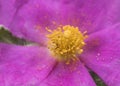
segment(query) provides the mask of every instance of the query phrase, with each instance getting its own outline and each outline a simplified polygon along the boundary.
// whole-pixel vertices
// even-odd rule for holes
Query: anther
[[[48,42],[48,47],[49,49],[56,58],[61,60],[65,60],[67,64],[71,61],[70,60],[76,61],[74,60],[78,59],[77,56],[77,54],[81,54],[83,51],[83,47],[85,44],[84,40],[87,38],[86,31],[82,33],[83,32],[79,31],[78,27],[70,26],[71,25],[66,25],[61,27],[59,27],[55,30],[53,30],[53,31],[47,28],[45,29],[49,32],[51,33],[49,34],[47,34]]]

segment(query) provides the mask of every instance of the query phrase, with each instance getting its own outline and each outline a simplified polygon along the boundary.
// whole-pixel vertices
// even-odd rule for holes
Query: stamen
[[[51,52],[58,60],[62,60],[66,61],[66,64],[69,64],[70,60],[76,61],[77,59],[78,61],[77,55],[82,53],[83,51],[83,47],[85,44],[84,40],[87,38],[86,31],[82,33],[83,32],[79,31],[78,27],[70,26],[71,25],[67,25],[65,26],[59,27],[55,30],[52,31],[47,28],[45,29],[49,32],[51,33],[47,35],[48,41],[48,47]]]

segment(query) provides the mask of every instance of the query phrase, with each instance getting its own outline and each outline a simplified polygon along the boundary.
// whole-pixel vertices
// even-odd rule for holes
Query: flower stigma
[[[64,25],[66,26],[61,26],[54,30],[53,31],[49,29],[46,30],[51,33],[47,34],[48,41],[47,42],[47,46],[50,51],[54,57],[55,57],[59,60],[61,61],[65,61],[67,65],[68,64],[69,64],[71,60],[75,61],[78,60],[77,55],[82,53],[83,51],[83,47],[85,44],[84,40],[87,38],[86,31],[83,33],[81,31],[80,32],[78,27],[76,27],[69,25]]]

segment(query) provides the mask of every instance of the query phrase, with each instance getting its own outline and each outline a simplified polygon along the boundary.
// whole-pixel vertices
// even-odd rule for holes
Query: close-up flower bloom
[[[92,71],[98,75],[103,81],[107,86],[120,86],[120,24],[120,0],[0,0],[0,25],[12,33],[13,36],[33,42],[27,45],[23,45],[9,44],[1,42],[0,45],[0,86],[97,86],[90,74],[90,71]]]

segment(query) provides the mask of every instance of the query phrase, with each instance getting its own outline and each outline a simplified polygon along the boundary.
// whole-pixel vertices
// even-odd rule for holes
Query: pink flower
[[[94,82],[89,73],[88,69],[95,72],[108,86],[120,86],[120,61],[120,34],[119,36],[120,30],[120,26],[119,24],[120,20],[119,9],[120,1],[118,0],[58,0],[0,0],[0,24],[7,28],[13,35],[36,43],[35,45],[29,45],[23,46],[10,44],[0,43],[0,86],[96,86],[95,82]],[[61,31],[57,28],[61,28]],[[87,31],[87,34],[83,33]],[[65,28],[64,31],[62,28]]]

